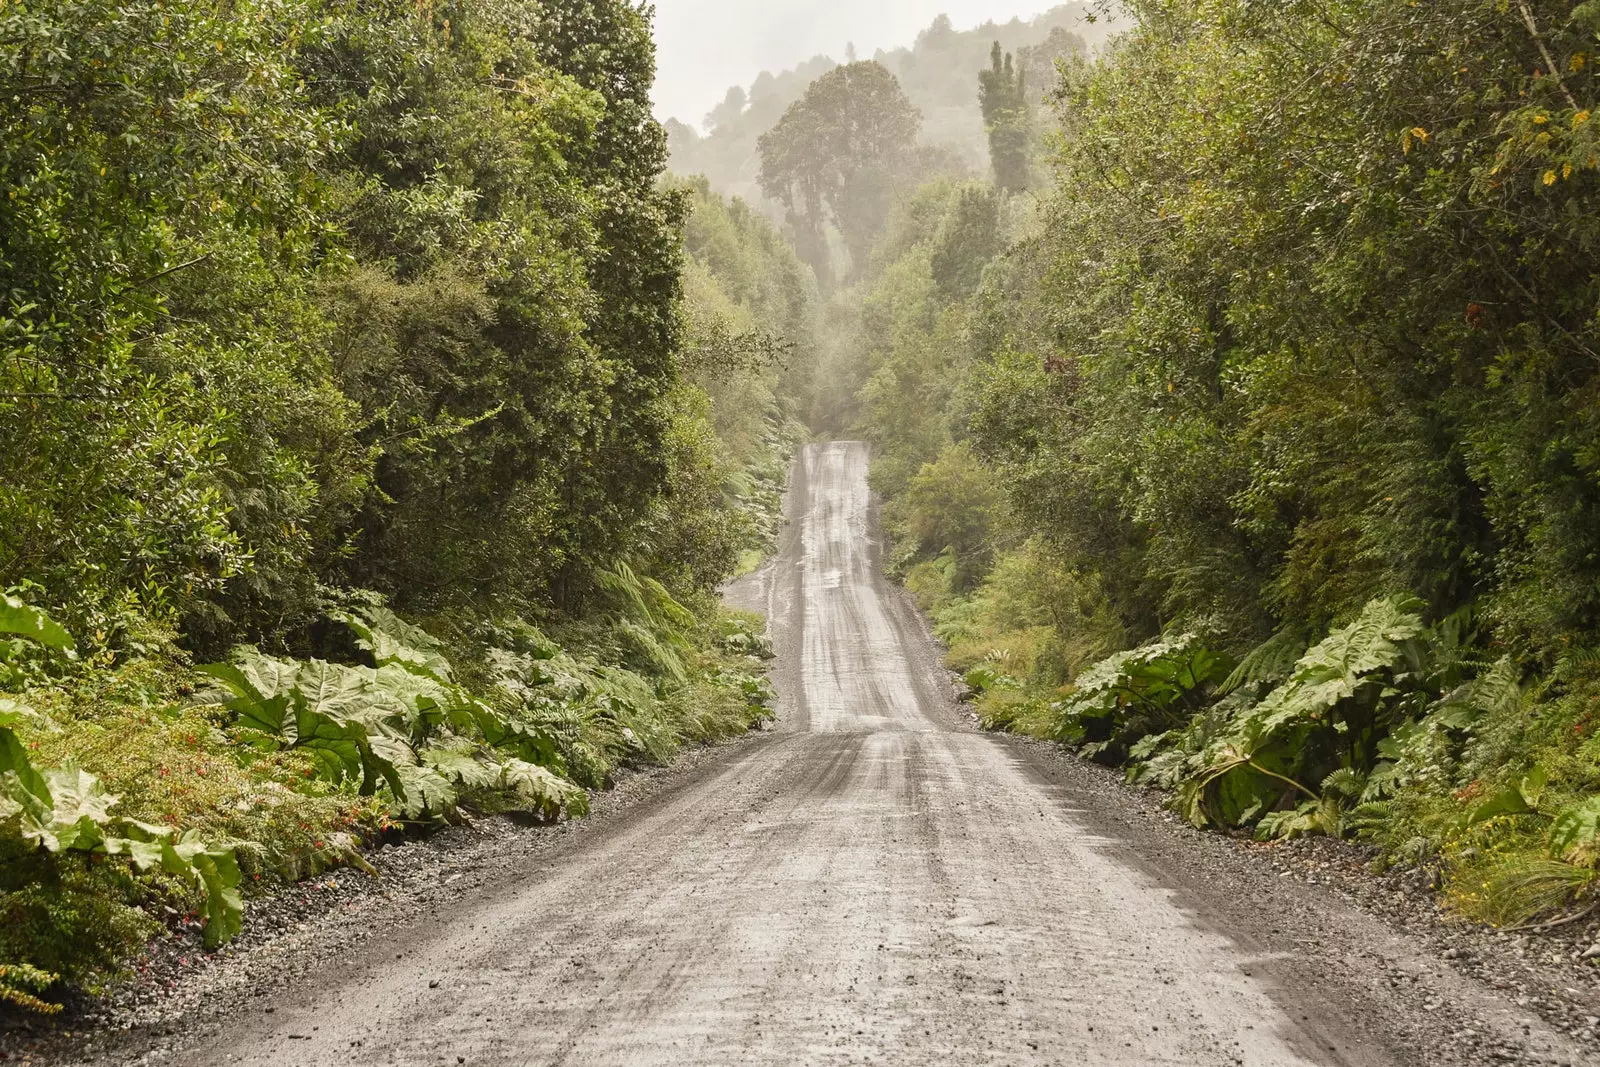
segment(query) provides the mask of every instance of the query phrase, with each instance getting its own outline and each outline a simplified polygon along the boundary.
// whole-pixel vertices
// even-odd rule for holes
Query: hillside
[[[982,117],[978,108],[978,75],[987,65],[994,42],[1024,58],[1030,83],[1041,97],[1054,81],[1054,58],[1099,47],[1112,31],[1105,21],[1088,22],[1090,4],[1063,4],[1029,21],[1016,18],[1004,23],[988,22],[970,30],[959,31],[942,15],[910,47],[878,52],[872,58],[892,71],[924,119],[923,142],[949,151],[972,174],[986,173],[989,159]],[[815,80],[840,64],[830,57],[820,56],[778,74],[763,72],[750,87],[732,86],[723,102],[705,117],[700,130],[680,120],[668,120],[671,171],[684,175],[704,175],[715,190],[760,204],[764,201],[757,179],[760,164],[756,143]]]

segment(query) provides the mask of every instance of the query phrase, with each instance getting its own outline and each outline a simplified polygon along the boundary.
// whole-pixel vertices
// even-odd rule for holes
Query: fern
[[[1453,729],[1467,729],[1484,716],[1504,716],[1512,714],[1521,707],[1523,696],[1521,682],[1524,671],[1510,656],[1501,658],[1477,677],[1457,687],[1439,700],[1430,711],[1438,723]]]
[[[1282,631],[1270,638],[1247,654],[1219,686],[1219,694],[1226,695],[1246,686],[1281,682],[1287,678],[1307,649],[1307,644],[1291,631]]]
[[[1575,649],[1570,651],[1559,660],[1555,670],[1556,677],[1564,681],[1573,681],[1584,678],[1590,678],[1600,675],[1600,650],[1590,649]]]
[[[1367,784],[1367,776],[1351,768],[1341,768],[1328,775],[1321,784],[1321,789],[1324,794],[1343,798],[1347,800],[1357,800],[1364,794]]]

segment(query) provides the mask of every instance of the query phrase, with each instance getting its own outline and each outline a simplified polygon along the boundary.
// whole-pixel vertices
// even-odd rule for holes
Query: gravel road
[[[1041,746],[976,732],[953,701],[933,643],[916,611],[881,575],[864,445],[810,445],[798,459],[784,544],[772,563],[729,595],[768,614],[778,654],[779,728],[707,760],[665,790],[585,832],[571,834],[271,995],[241,999],[222,1024],[183,1043],[139,1052],[139,1061],[201,1065],[492,1064],[762,1064],[1361,1065],[1591,1062],[1532,1013],[1431,958],[1416,940],[1329,895],[1279,879],[1222,839],[1202,844],[1121,787]]]

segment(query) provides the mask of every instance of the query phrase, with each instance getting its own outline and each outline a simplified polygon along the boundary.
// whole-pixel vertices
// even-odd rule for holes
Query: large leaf
[[[42,772],[52,800],[51,807],[40,816],[24,815],[22,827],[23,836],[38,843],[52,854],[67,851],[92,851],[101,847],[105,840],[105,827],[113,820],[110,811],[120,798],[109,793],[95,776],[69,764]]]
[[[431,676],[415,673],[401,666],[391,663],[377,669],[370,685],[373,700],[382,704],[396,722],[417,737],[426,737],[439,727],[453,711],[471,698]]]
[[[1549,846],[1552,854],[1568,862],[1594,865],[1600,858],[1600,796],[1593,796],[1560,812],[1552,824],[1549,835]]]
[[[241,874],[233,849],[208,844],[194,831],[188,831],[177,843],[167,845],[163,851],[163,865],[171,874],[190,874],[204,894],[203,918],[205,943],[211,948],[232,939],[242,928],[243,900],[239,889]]]
[[[419,628],[406,623],[388,610],[367,609],[364,617],[343,613],[334,616],[356,631],[358,645],[372,655],[377,666],[393,665],[417,675],[448,685],[452,677],[452,668],[436,640]]]
[[[379,782],[387,783],[394,796],[403,804],[405,800],[405,788],[400,769],[417,763],[416,755],[407,742],[389,729],[379,727],[368,733],[363,751],[365,781],[374,786]]]
[[[1424,631],[1417,600],[1409,597],[1390,597],[1371,601],[1353,624],[1334,632],[1307,652],[1297,665],[1290,683],[1299,690],[1297,703],[1330,707],[1351,696],[1375,672],[1396,666],[1402,659],[1400,643],[1416,637]]]
[[[1548,772],[1542,767],[1536,767],[1515,786],[1509,787],[1479,803],[1468,813],[1467,824],[1477,824],[1500,816],[1537,814],[1539,804],[1548,781]]]
[[[7,817],[19,810],[31,812],[34,818],[42,818],[45,810],[53,804],[46,779],[34,767],[21,740],[11,728],[28,720],[33,714],[30,710],[9,700],[0,700],[0,803],[7,804],[14,810],[0,813],[0,817]]]
[[[366,752],[368,741],[366,726],[360,722],[336,720],[317,713],[297,702],[294,715],[295,748],[310,755],[316,763],[320,777],[336,785],[350,779],[365,783],[370,781]]]
[[[545,768],[513,758],[505,763],[502,785],[520,798],[528,810],[549,821],[557,819],[564,808],[576,815],[587,810],[587,795],[582,789]]]
[[[311,660],[300,667],[294,678],[292,694],[295,702],[297,716],[304,712],[339,723],[375,721],[372,714],[377,701],[374,695],[371,672],[318,660]]]
[[[236,650],[234,663],[201,665],[200,671],[222,683],[231,695],[225,705],[238,716],[240,725],[293,744],[293,720],[289,716],[289,709],[300,665],[267,657],[250,648]]]
[[[70,656],[76,656],[75,642],[69,633],[41,610],[25,603],[16,597],[7,594],[0,596],[0,632],[21,635]]]
[[[481,759],[473,746],[466,745],[453,747],[429,749],[421,753],[420,760],[424,765],[433,769],[449,780],[465,788],[489,788],[501,780],[503,769],[499,764]]]
[[[454,808],[458,794],[449,779],[433,767],[407,763],[394,765],[401,787],[396,793],[399,813],[409,818],[420,818],[430,815],[440,815]]]
[[[566,768],[558,742],[541,728],[515,721],[497,713],[485,705],[475,702],[471,709],[473,720],[484,740],[493,748],[510,750],[526,761],[555,769],[565,774]]]

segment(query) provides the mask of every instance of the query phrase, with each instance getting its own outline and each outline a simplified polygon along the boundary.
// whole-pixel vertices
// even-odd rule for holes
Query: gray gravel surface
[[[129,989],[89,1038],[50,1041],[22,1055],[58,1063],[295,1064],[1432,1064],[1599,1063],[1581,1007],[1595,1002],[1594,962],[1571,960],[1580,934],[1519,942],[1444,925],[1424,889],[1366,874],[1360,854],[1334,844],[1263,849],[1179,826],[1154,798],[1049,746],[978,733],[953,698],[922,620],[880,573],[864,446],[837,443],[808,447],[798,460],[785,542],[773,565],[731,594],[771,618],[782,703],[779,729],[627,785],[592,821],[554,831],[529,831],[496,822],[380,854],[381,882],[345,872],[256,911],[250,934],[224,958],[188,963]]]

